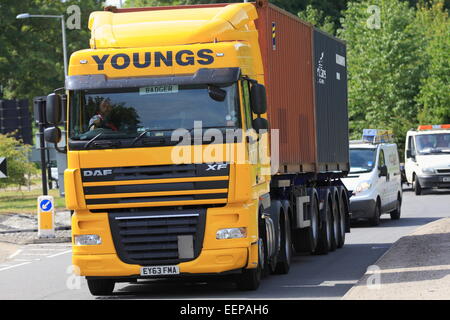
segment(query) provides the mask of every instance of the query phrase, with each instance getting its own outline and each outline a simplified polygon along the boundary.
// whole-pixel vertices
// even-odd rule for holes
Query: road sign
[[[55,217],[54,204],[54,200],[52,196],[39,196],[38,199],[38,238],[55,238],[55,228],[54,223]]]
[[[4,157],[0,157],[0,178],[7,178],[7,167],[6,158]]]

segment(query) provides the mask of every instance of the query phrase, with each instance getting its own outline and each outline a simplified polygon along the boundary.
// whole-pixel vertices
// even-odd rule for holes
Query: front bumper
[[[355,198],[354,196],[350,198],[350,205],[351,219],[366,218],[371,218],[375,209],[376,203],[375,199],[365,198]]]
[[[93,213],[88,210],[76,211],[72,218],[72,231],[73,253],[72,260],[78,275],[90,277],[140,277],[140,266],[165,265],[178,265],[182,274],[218,274],[233,270],[241,270],[245,268],[256,268],[258,259],[257,230],[257,207],[256,203],[244,206],[234,205],[228,205],[224,207],[209,208],[207,212],[203,243],[199,254],[193,260],[170,263],[127,263],[120,257],[113,239],[110,223],[110,215],[106,212],[99,212]],[[223,228],[232,228],[235,227],[247,227],[247,238],[236,239],[216,240],[216,231]],[[98,234],[102,240],[101,245],[75,245],[73,236],[82,234]]]
[[[436,187],[441,188],[450,188],[450,175],[429,175],[425,176],[418,176],[418,179],[420,184],[422,188],[432,188]],[[449,181],[444,181],[444,180],[448,180]]]
[[[198,258],[192,261],[181,263],[179,264],[180,272],[180,277],[184,274],[217,274],[232,270],[246,268],[249,254],[248,248],[233,248],[231,249],[209,250],[203,250]],[[91,277],[130,277],[141,278],[140,273],[140,265],[135,265],[127,264],[121,261],[116,254],[96,255],[78,255],[74,254],[72,258],[72,262],[77,268],[79,275]],[[151,278],[149,277],[141,277],[144,278]]]

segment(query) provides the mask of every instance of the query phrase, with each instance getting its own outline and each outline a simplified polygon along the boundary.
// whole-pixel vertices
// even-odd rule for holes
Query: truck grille
[[[437,173],[440,174],[450,174],[450,169],[437,169]]]
[[[199,255],[202,246],[205,226],[205,221],[206,209],[198,209],[199,210],[165,211],[137,212],[136,214],[131,212],[124,212],[110,213],[109,218],[110,226],[115,247],[119,257],[123,262],[131,264],[148,265],[176,264],[195,259]]]
[[[192,205],[203,204],[226,203],[228,196],[229,172],[229,164],[216,165],[200,164],[188,164],[186,165],[172,165],[102,168],[82,169],[82,181],[86,204],[89,209],[127,208],[157,206],[172,206],[190,201]]]

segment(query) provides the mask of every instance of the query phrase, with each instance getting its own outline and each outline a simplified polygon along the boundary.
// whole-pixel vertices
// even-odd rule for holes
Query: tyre
[[[115,284],[114,280],[106,279],[88,279],[87,281],[89,290],[92,295],[97,296],[107,296],[112,294],[114,289]]]
[[[378,226],[380,223],[381,209],[381,205],[379,200],[377,200],[376,206],[375,206],[372,218],[368,220],[372,226]]]
[[[402,201],[400,196],[398,196],[396,207],[396,209],[390,213],[391,218],[392,220],[396,220],[400,219],[401,213],[401,209]]]
[[[339,199],[339,231],[338,244],[338,248],[342,248],[343,247],[345,243],[346,229],[346,220],[347,208],[344,197],[344,193],[341,193]]]
[[[236,283],[239,290],[250,291],[257,290],[260,284],[262,276],[265,258],[264,254],[265,250],[263,238],[258,240],[258,266],[253,269],[245,269],[241,275],[237,279]]]
[[[293,230],[292,239],[294,247],[296,252],[301,253],[301,252],[314,253],[317,247],[319,236],[320,225],[318,199],[315,191],[311,193],[311,203],[309,207],[311,220],[311,226],[306,228]]]
[[[421,187],[419,179],[414,174],[413,181],[413,189],[415,193],[415,195],[421,195],[422,193],[422,187]]]
[[[337,249],[338,245],[338,241],[340,230],[340,220],[339,215],[338,202],[334,196],[333,195],[332,205],[331,203],[332,213],[332,238],[330,251],[334,251]]]
[[[291,228],[290,220],[288,214],[285,214],[284,217],[280,223],[281,239],[279,256],[278,257],[276,266],[274,272],[276,274],[287,274],[290,269],[292,254]]]
[[[324,207],[325,212],[323,221],[321,222],[321,226],[319,232],[319,239],[317,247],[316,254],[328,254],[332,246],[333,237],[332,236],[333,231],[332,218],[332,210],[328,200]]]

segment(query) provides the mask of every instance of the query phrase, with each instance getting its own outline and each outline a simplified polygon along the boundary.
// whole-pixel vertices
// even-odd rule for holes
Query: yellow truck
[[[64,175],[66,207],[74,212],[72,219],[73,264],[86,279],[92,295],[111,295],[116,282],[135,282],[139,279],[219,275],[232,277],[240,290],[256,290],[264,273],[288,273],[293,251],[324,254],[343,246],[349,227],[348,194],[340,179],[349,171],[348,148],[347,84],[345,44],[265,1],[247,3],[120,9],[109,7],[102,12],[93,12],[88,20],[91,33],[90,48],[72,54],[65,86],[67,97],[67,169]],[[62,111],[61,96],[53,92],[47,98],[46,113],[49,123],[58,124]],[[61,130],[55,125],[45,129],[45,140],[57,143],[61,138]]]

